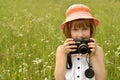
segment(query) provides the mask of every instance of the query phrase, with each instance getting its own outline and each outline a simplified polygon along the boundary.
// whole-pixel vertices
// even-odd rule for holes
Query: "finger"
[[[75,45],[68,45],[70,46],[65,46],[66,51],[68,49],[76,49],[78,47]]]
[[[73,52],[74,52],[78,49],[71,49],[68,51]]]
[[[89,45],[90,50],[91,49],[95,49],[96,51],[96,45]]]
[[[90,49],[91,52],[95,52],[97,50],[94,49]]]
[[[77,48],[77,45],[70,45],[69,48],[72,49]]]
[[[75,42],[76,41],[70,41],[63,44],[67,46],[68,46],[73,44],[74,46]]]
[[[91,42],[87,44],[89,45],[88,46],[91,48],[96,48],[96,43],[95,42]]]
[[[94,43],[89,43],[88,46],[91,47],[96,47],[96,44]]]
[[[96,45],[96,43],[94,42],[89,42],[88,45]]]
[[[67,38],[65,41],[65,43],[70,42],[68,41],[73,41],[73,39],[71,38]]]
[[[96,40],[94,38],[90,38],[90,40],[96,43]]]
[[[77,48],[71,48],[71,46],[69,46],[65,47],[66,54],[67,53],[73,52],[77,50]],[[73,47],[73,46],[72,45],[72,47]]]

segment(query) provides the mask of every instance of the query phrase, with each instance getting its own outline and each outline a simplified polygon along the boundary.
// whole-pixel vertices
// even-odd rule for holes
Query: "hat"
[[[96,18],[93,17],[89,8],[90,7],[85,6],[87,5],[81,4],[75,4],[71,6],[67,9],[66,14],[66,19],[61,25],[61,29],[65,29],[64,28],[66,25],[66,23],[74,20],[81,19],[93,19],[95,25],[98,26],[99,22]]]

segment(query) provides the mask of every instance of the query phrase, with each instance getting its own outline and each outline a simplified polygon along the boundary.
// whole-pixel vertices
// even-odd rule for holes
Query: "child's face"
[[[75,39],[75,38],[80,39],[85,38],[89,38],[90,36],[90,27],[79,27],[81,28],[77,27],[79,28],[72,27],[71,30],[71,37]]]
[[[73,39],[77,38],[80,39],[84,38],[88,38],[93,37],[93,35],[95,31],[95,29],[96,29],[94,24],[93,21],[94,20],[88,19],[77,19],[79,20],[75,20],[67,23],[66,27],[63,29],[64,35],[65,33],[66,38],[75,38]]]

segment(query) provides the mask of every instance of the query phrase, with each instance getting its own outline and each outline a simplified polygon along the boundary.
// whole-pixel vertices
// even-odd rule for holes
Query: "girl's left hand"
[[[96,40],[94,38],[90,38],[90,40],[94,41],[93,42],[89,42],[88,44],[88,48],[89,47],[91,52],[90,55],[91,56],[95,55],[96,53],[96,47],[97,49]]]

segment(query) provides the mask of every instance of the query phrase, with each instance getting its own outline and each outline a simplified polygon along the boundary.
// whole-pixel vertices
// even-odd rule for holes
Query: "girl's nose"
[[[83,32],[80,30],[79,31],[77,34],[77,38],[79,39],[82,39],[84,36]]]

